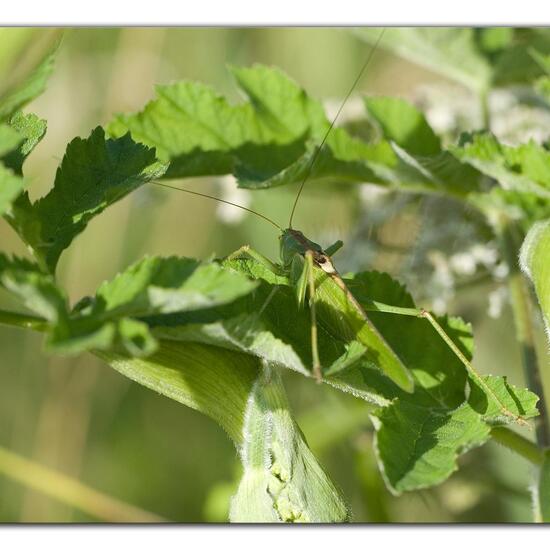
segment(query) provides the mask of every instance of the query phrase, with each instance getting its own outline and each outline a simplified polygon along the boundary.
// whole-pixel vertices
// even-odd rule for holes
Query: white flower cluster
[[[251,201],[250,192],[244,189],[238,188],[235,178],[231,174],[218,179],[220,190],[220,198],[227,201],[240,205],[246,208],[250,207]],[[246,214],[246,211],[231,205],[219,202],[217,208],[216,213],[219,220],[227,224],[234,225],[240,223]]]
[[[493,90],[488,99],[488,109],[490,114],[491,130],[500,141],[509,145],[515,145],[532,140],[540,144],[550,138],[550,114],[547,109],[537,106],[532,90],[526,87],[509,87],[511,88]],[[451,85],[428,85],[417,88],[413,100],[425,114],[428,121],[437,134],[451,137],[454,142],[456,132],[480,129],[483,125],[481,103],[466,89]]]
[[[457,278],[466,276],[471,278],[482,267],[488,270],[496,281],[503,281],[509,272],[506,264],[499,261],[499,255],[495,244],[490,242],[485,244],[476,243],[467,249],[456,253],[448,257],[438,250],[432,250],[427,253],[427,258],[433,268],[431,279],[428,285],[432,299],[432,308],[437,315],[446,312],[448,302],[455,296]],[[493,318],[499,317],[508,298],[508,291],[505,285],[500,284],[496,289],[488,294],[488,315]]]

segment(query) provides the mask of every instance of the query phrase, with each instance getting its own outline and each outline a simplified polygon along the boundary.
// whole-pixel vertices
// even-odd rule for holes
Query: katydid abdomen
[[[318,323],[335,338],[349,342],[356,340],[366,348],[365,357],[371,361],[393,381],[405,391],[412,392],[414,387],[414,383],[410,372],[373,324],[362,307],[353,296],[337,272],[328,273],[321,267],[315,266],[314,270],[315,288],[315,296]]]

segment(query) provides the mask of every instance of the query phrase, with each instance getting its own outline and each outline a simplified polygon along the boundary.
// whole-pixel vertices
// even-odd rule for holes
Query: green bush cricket
[[[414,382],[411,372],[369,319],[366,311],[373,311],[426,318],[464,365],[472,378],[488,393],[500,402],[458,347],[430,313],[422,309],[397,307],[375,302],[360,304],[350,291],[335,267],[331,256],[344,245],[340,240],[325,249],[291,226],[300,196],[316,162],[342,110],[367,68],[384,34],[383,29],[377,40],[319,144],[316,148],[300,185],[291,211],[288,228],[284,228],[268,217],[243,206],[205,194],[157,182],[156,185],[212,199],[242,209],[269,222],[280,231],[280,263],[275,263],[247,245],[228,256],[229,260],[244,257],[253,259],[275,274],[288,277],[300,306],[304,306],[307,296],[311,321],[311,337],[312,375],[320,382],[325,374],[318,348],[318,322],[325,326],[330,325],[333,331],[346,335],[349,342],[354,341],[366,347],[366,355],[385,375],[406,392],[414,392]],[[502,406],[502,413],[518,420],[517,416]],[[333,314],[327,315],[327,310],[331,310]],[[321,304],[326,307],[319,309]]]

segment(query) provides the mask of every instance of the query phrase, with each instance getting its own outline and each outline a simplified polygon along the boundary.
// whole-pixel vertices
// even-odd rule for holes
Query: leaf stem
[[[76,508],[94,517],[107,522],[135,522],[154,523],[167,521],[165,519],[107,495],[89,487],[74,479],[23,457],[4,448],[0,447],[0,472],[11,479],[60,501]]]
[[[487,89],[483,89],[480,93],[480,98],[482,117],[482,124],[483,128],[482,129],[487,131],[491,131],[491,119],[489,101],[489,93]]]
[[[550,446],[550,425],[547,408],[544,398],[544,392],[536,353],[533,320],[533,312],[529,286],[519,267],[518,256],[522,240],[521,235],[516,227],[508,222],[500,224],[500,241],[503,254],[510,270],[508,281],[517,340],[520,346],[522,363],[528,387],[541,398],[538,406],[540,415],[534,419],[537,443],[542,448]]]
[[[0,310],[0,324],[21,328],[34,330],[42,332],[46,329],[48,322],[44,319],[32,315],[22,314],[4,310]]]
[[[533,464],[538,466],[542,465],[544,458],[544,453],[536,444],[511,429],[504,427],[494,427],[491,431],[492,438],[497,442],[523,457]]]

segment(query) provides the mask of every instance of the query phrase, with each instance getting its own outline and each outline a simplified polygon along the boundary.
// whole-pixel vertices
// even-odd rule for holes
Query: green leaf
[[[25,114],[18,112],[13,115],[9,122],[9,128],[18,135],[18,142],[15,147],[9,148],[6,153],[3,159],[4,164],[14,170],[17,174],[22,175],[22,166],[25,159],[41,140],[44,136],[46,131],[46,121],[33,114]]]
[[[22,140],[22,138],[16,130],[7,124],[3,123],[4,124],[0,124],[0,158],[13,150],[19,145]]]
[[[302,89],[276,69],[255,65],[251,68],[233,68],[232,73],[250,101],[234,106],[203,84],[187,82],[157,88],[157,98],[148,104],[141,113],[118,116],[109,126],[110,133],[118,137],[129,130],[135,140],[156,148],[160,161],[170,163],[164,177],[169,178],[231,173],[237,177],[239,187],[255,189],[273,187],[302,181],[308,172],[311,180],[346,182],[368,182],[390,187],[405,187],[412,190],[446,193],[464,196],[470,191],[479,189],[479,173],[440,149],[439,139],[431,129],[422,115],[411,106],[398,100],[370,100],[373,114],[377,116],[388,138],[377,143],[367,143],[351,136],[341,127],[332,130],[310,173],[314,142],[319,144],[330,125],[320,104],[308,97]]]
[[[533,57],[533,52],[537,51],[544,56],[550,53],[550,34],[547,28],[527,28],[523,29],[514,29],[513,34],[513,39],[508,41],[505,47],[500,50],[497,55],[491,57],[491,61],[493,65],[493,85],[498,86],[507,86],[514,84],[530,83],[542,74],[543,70],[538,60]]]
[[[194,259],[173,257],[165,258],[153,257],[143,259],[132,266],[111,281],[103,283],[98,290],[95,299],[97,306],[101,311],[119,315],[141,316],[197,310],[226,304],[251,292],[258,285],[241,274],[223,268],[217,263],[204,264]]]
[[[61,42],[59,40],[54,46],[25,79],[24,81],[15,85],[4,94],[0,99],[0,121],[9,119],[13,114],[35,98],[42,94],[46,87],[46,84],[53,71],[57,51]]]
[[[415,392],[408,395],[385,377],[375,365],[376,359],[363,353],[364,348],[346,347],[347,336],[327,323],[328,312],[317,307],[321,338],[319,342],[321,362],[325,368],[324,382],[382,407],[376,425],[381,438],[378,446],[380,467],[389,472],[385,480],[394,493],[443,482],[456,468],[456,460],[461,453],[484,442],[493,424],[506,424],[513,421],[513,413],[526,419],[536,414],[536,396],[526,390],[518,390],[499,377],[483,377],[484,388],[470,379],[462,363],[426,320],[421,318],[369,311],[371,321],[415,377]],[[247,352],[275,365],[290,368],[310,377],[311,353],[309,339],[310,318],[306,309],[297,310],[294,292],[282,276],[275,280],[270,272],[252,260],[232,260],[227,265],[266,281],[243,302],[239,302],[239,314],[218,311],[213,319],[188,314],[169,323],[160,319],[153,333],[159,338],[196,342]],[[403,287],[384,274],[362,273],[346,280],[348,287],[357,299],[367,308],[375,302],[408,308],[414,307],[414,303]],[[458,319],[439,318],[439,322],[467,358],[471,358],[473,341],[470,327]],[[425,445],[415,446],[416,431],[408,430],[410,422],[420,428],[426,424]],[[418,449],[418,454],[413,460],[403,454],[405,449]],[[425,465],[434,459],[435,465],[428,480]],[[466,391],[467,380],[473,386],[469,396]],[[408,423],[397,427],[402,418],[409,418]],[[502,413],[503,405],[512,412],[508,415]],[[278,284],[277,291],[267,282]],[[391,465],[396,461],[401,469]]]
[[[479,133],[471,135],[463,135],[461,145],[451,147],[450,150],[455,157],[461,161],[469,164],[488,176],[495,179],[504,190],[522,193],[531,193],[547,200],[550,198],[550,152],[532,141],[515,147],[500,144],[494,135],[487,133]]]
[[[164,340],[157,352],[146,358],[134,358],[112,351],[95,351],[94,353],[123,375],[159,393],[207,415],[219,424],[239,446],[242,442],[244,416],[251,391],[259,372],[259,364],[257,359],[251,356],[214,347],[190,342],[184,343]]]
[[[216,263],[204,264],[196,260],[175,257],[165,258],[152,257],[144,259],[131,266],[112,280],[102,284],[94,297],[80,302],[66,324],[56,328],[49,342],[49,349],[58,353],[74,354],[89,350],[101,350],[118,349],[135,356],[146,356],[157,350],[157,342],[150,332],[147,324],[138,319],[157,315],[202,310],[228,304],[251,292],[257,285],[241,274],[226,270]]]
[[[116,137],[130,131],[134,139],[156,148],[160,160],[171,163],[165,176],[169,178],[232,173],[237,173],[246,179],[268,178],[274,175],[304,152],[304,140],[312,125],[322,125],[325,121],[321,106],[307,97],[301,88],[277,69],[256,65],[250,68],[232,68],[232,72],[242,90],[247,94],[249,101],[238,105],[230,105],[225,99],[203,84],[185,81],[170,85],[156,87],[157,98],[149,103],[142,112],[130,115],[118,115],[109,126],[109,132]]]
[[[17,175],[10,169],[0,164],[0,215],[2,215],[9,211],[12,204],[22,192],[25,186],[25,180],[21,177]]]
[[[390,51],[404,58],[463,84],[472,90],[479,91],[487,89],[490,83],[492,74],[489,62],[480,51],[476,43],[475,30],[471,28],[395,27],[386,29],[379,47]],[[358,37],[370,43],[374,43],[380,35],[380,28],[360,28],[353,31]]]
[[[402,99],[387,97],[365,98],[366,107],[369,113],[381,127],[385,137],[393,141],[413,155],[427,156],[436,155],[441,151],[441,142],[427,122],[423,114],[409,103]]]
[[[376,437],[376,447],[382,473],[389,489],[395,494],[405,491],[422,489],[438,483],[450,476],[457,468],[456,460],[459,454],[483,443],[489,438],[490,428],[472,408],[465,404],[453,410],[429,408],[406,402],[399,402],[381,410],[375,417]]]
[[[483,417],[484,421],[491,423],[506,423],[510,420],[503,416],[502,409],[503,405],[510,412],[525,419],[533,418],[539,414],[536,405],[539,400],[538,396],[526,389],[517,388],[507,382],[506,377],[488,375],[481,378],[487,387],[483,389],[476,380],[470,379],[471,392],[468,401],[469,405]],[[490,393],[486,390],[489,388]]]
[[[550,343],[550,230],[550,220],[538,222],[531,228],[522,245],[520,256],[520,264],[523,271],[530,279],[534,285],[537,296],[544,320],[547,336]]]
[[[237,494],[232,498],[230,517],[233,522],[261,522],[286,521],[333,522],[346,521],[350,515],[340,495],[313,456],[291,416],[283,387],[276,372],[261,366],[259,361],[251,356],[201,344],[163,341],[157,353],[146,359],[129,358],[110,352],[97,352],[98,356],[106,361],[116,370],[139,383],[211,417],[227,432],[236,444],[243,464],[244,472]]]
[[[52,276],[41,271],[38,265],[23,259],[15,257],[11,259],[0,252],[0,283],[5,289],[16,297],[25,307],[49,321],[53,324],[65,322],[67,315],[67,300],[62,290],[58,288]]]
[[[501,86],[529,82],[542,72],[530,53],[533,49],[548,53],[550,49],[550,35],[546,29],[477,28],[456,28],[403,27],[387,29],[379,46],[401,57],[462,84],[478,94],[486,92],[490,86]],[[356,36],[368,42],[375,43],[381,31],[375,28],[362,28],[355,31]]]
[[[479,45],[482,51],[486,53],[490,53],[499,52],[511,44],[514,36],[514,29],[509,27],[495,27],[491,28],[485,28],[479,29]]]
[[[160,176],[165,168],[156,161],[154,151],[133,142],[128,135],[115,140],[106,140],[102,129],[97,127],[87,139],[76,138],[69,144],[61,165],[57,171],[53,189],[46,196],[31,204],[27,195],[23,195],[14,206],[10,222],[23,239],[30,247],[41,265],[53,272],[61,253],[86,226],[91,219],[106,208],[143,184]]]

